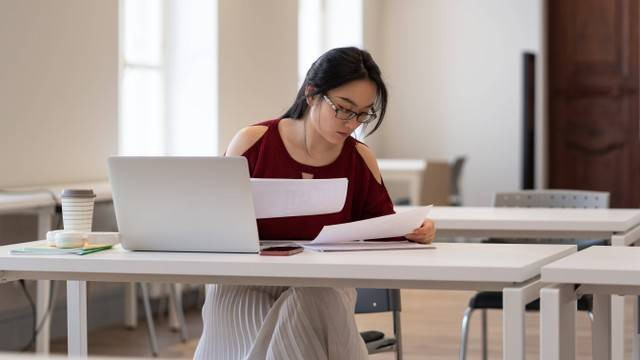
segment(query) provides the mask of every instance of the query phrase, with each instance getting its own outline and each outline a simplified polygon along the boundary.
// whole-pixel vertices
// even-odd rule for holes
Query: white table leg
[[[124,316],[125,327],[132,329],[136,328],[138,323],[137,320],[138,319],[137,312],[137,296],[135,283],[125,283]]]
[[[526,303],[521,289],[513,288],[503,290],[503,360],[524,360],[525,342],[525,307]]]
[[[634,322],[632,338],[632,348],[631,359],[636,360],[640,360],[640,296],[634,296],[633,299],[634,304],[633,307],[633,322]],[[636,240],[632,246],[640,246],[640,245]]]
[[[36,326],[42,324],[39,332],[36,337],[36,353],[43,354],[49,354],[50,348],[50,322],[51,316],[46,312],[50,301],[50,296],[51,280],[37,280],[36,307]]]
[[[611,358],[615,360],[624,358],[624,326],[625,316],[624,298],[613,294],[611,297],[611,345],[612,349]],[[624,233],[617,233],[612,235],[611,240],[611,246],[632,246],[640,241],[640,226],[638,226]],[[640,358],[638,333],[640,333],[640,324],[636,321],[633,327],[634,331],[632,338],[632,359],[638,360]],[[636,313],[640,309],[636,307]]]
[[[575,319],[577,308],[575,292],[572,284],[554,286],[541,289],[540,330],[540,359],[555,360],[560,360],[575,359]]]
[[[86,281],[67,281],[67,299],[68,343],[68,353],[70,357],[86,358],[88,353],[87,340],[87,300]]]
[[[525,305],[538,298],[542,284],[539,280],[532,280],[518,287],[503,289],[503,359],[508,360],[523,360],[525,357]]]
[[[625,315],[624,296],[611,295],[610,298],[611,340],[611,360],[620,360],[624,359],[624,352],[625,342],[624,329]]]
[[[182,342],[186,342],[188,338],[188,333],[186,325],[186,321],[184,317],[184,312],[182,300],[182,284],[174,284],[169,284],[170,302],[173,304],[170,308],[170,315],[173,308],[173,316],[175,317],[176,327],[172,327],[172,330],[179,330],[180,332]]]
[[[169,299],[168,320],[169,326],[173,331],[177,331],[182,327],[178,318],[177,307],[177,297],[182,295],[182,288],[181,284],[165,284],[168,286],[169,294]]]
[[[616,359],[612,357],[612,337],[611,328],[612,324],[611,320],[612,312],[612,296],[605,294],[593,294],[593,314],[594,318],[592,330],[592,345],[593,349],[592,353],[594,359],[607,359],[609,358]],[[617,359],[623,359],[621,357]]]
[[[640,360],[640,297],[634,297],[634,325],[635,323],[634,329],[634,333],[632,337],[632,360]]]
[[[36,353],[43,354],[49,354],[50,336],[50,322],[52,310],[47,316],[47,310],[50,300],[50,296],[51,280],[37,280],[36,307],[36,324],[42,324],[41,328],[36,338]],[[37,233],[38,239],[45,239],[48,231],[52,229],[52,216],[55,211],[54,207],[39,208],[36,215],[38,216],[37,223],[38,229]],[[53,309],[54,303],[51,304]]]

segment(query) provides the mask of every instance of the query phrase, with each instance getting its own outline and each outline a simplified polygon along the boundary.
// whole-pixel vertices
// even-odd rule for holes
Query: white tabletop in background
[[[492,230],[543,231],[565,231],[624,232],[640,224],[640,209],[585,209],[563,208],[525,208],[503,207],[444,207],[434,206],[428,216],[435,222],[437,229],[448,230]],[[405,211],[414,207],[397,206],[396,211]]]
[[[35,186],[12,188],[11,191],[17,191],[15,192],[23,191],[36,192],[40,191],[48,194],[47,195],[54,197],[58,205],[61,204],[61,192],[65,189],[92,189],[96,195],[96,202],[104,201],[108,201],[112,200],[112,192],[108,181],[104,180],[105,181],[92,181],[55,184],[48,184]]]
[[[542,268],[542,281],[550,283],[599,284],[606,285],[623,285],[640,286],[640,247],[623,247],[593,246],[547,265]]]
[[[0,212],[4,212],[17,211],[42,207],[52,206],[55,205],[55,201],[49,193],[22,193],[0,192]]]
[[[442,281],[522,282],[537,276],[541,266],[568,255],[576,251],[576,246],[570,245],[475,244],[467,243],[436,243],[434,249],[321,253],[306,251],[298,255],[281,257],[252,254],[189,253],[167,252],[129,252],[119,247],[106,251],[83,256],[67,255],[52,256],[48,255],[9,255],[9,250],[25,244],[8,245],[0,247],[0,271],[33,272],[47,272],[174,275],[201,276],[220,276],[262,278],[349,279],[428,281]]]
[[[378,165],[381,171],[424,171],[426,168],[426,160],[422,159],[377,159]]]

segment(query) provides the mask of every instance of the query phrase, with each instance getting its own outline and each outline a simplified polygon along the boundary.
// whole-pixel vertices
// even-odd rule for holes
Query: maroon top
[[[346,138],[340,154],[333,163],[323,166],[311,166],[299,163],[291,157],[285,147],[278,128],[279,118],[257,124],[269,127],[263,136],[243,154],[248,160],[251,178],[281,178],[298,179],[302,178],[302,173],[313,174],[314,179],[339,178],[348,177],[348,188],[344,208],[338,213],[318,215],[262,219],[258,219],[258,228],[260,239],[265,240],[310,240],[315,238],[324,225],[343,223],[394,213],[393,206],[384,184],[379,184],[362,157],[356,149],[357,140],[351,137]]]

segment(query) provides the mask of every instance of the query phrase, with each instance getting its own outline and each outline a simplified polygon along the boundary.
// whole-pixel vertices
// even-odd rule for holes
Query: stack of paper
[[[307,249],[318,251],[344,251],[367,250],[410,249],[418,249],[433,248],[433,245],[420,244],[408,241],[369,241],[373,239],[378,239],[403,236],[420,227],[429,213],[431,206],[418,208],[397,214],[388,215],[344,224],[325,226],[314,240],[309,243],[299,243]]]

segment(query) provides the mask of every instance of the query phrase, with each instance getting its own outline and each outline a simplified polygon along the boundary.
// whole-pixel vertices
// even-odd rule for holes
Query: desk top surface
[[[11,189],[13,191],[22,191],[37,192],[39,191],[45,193],[49,196],[53,196],[57,204],[61,205],[61,194],[64,189],[92,189],[96,195],[96,201],[108,201],[112,199],[112,193],[108,180],[102,181],[92,181],[71,183],[53,184],[44,185]]]
[[[379,168],[382,172],[395,171],[403,171],[422,172],[426,170],[427,164],[426,160],[422,159],[379,159],[377,160]]]
[[[525,208],[503,207],[443,207],[437,206],[432,208],[428,217],[433,219],[438,229],[449,230],[504,230],[543,231],[581,231],[604,232],[625,232],[640,224],[640,209],[587,209],[565,208]],[[400,212],[414,207],[408,206],[397,206],[395,211]]]
[[[41,192],[27,193],[0,192],[0,212],[20,211],[23,210],[49,206],[54,206],[55,202],[50,194]]]
[[[168,252],[129,252],[118,246],[114,249],[84,256],[70,255],[8,255],[11,249],[34,243],[0,246],[0,271],[33,272],[84,272],[88,273],[182,275],[261,277],[292,277],[312,279],[350,279],[482,282],[522,282],[539,275],[540,267],[577,251],[574,245],[475,244],[471,243],[436,243],[434,249],[319,253],[308,251],[292,256],[262,256],[255,254],[190,253]]]
[[[625,247],[593,246],[547,265],[542,268],[542,278],[543,282],[556,283],[595,284],[640,286],[640,247]]]

